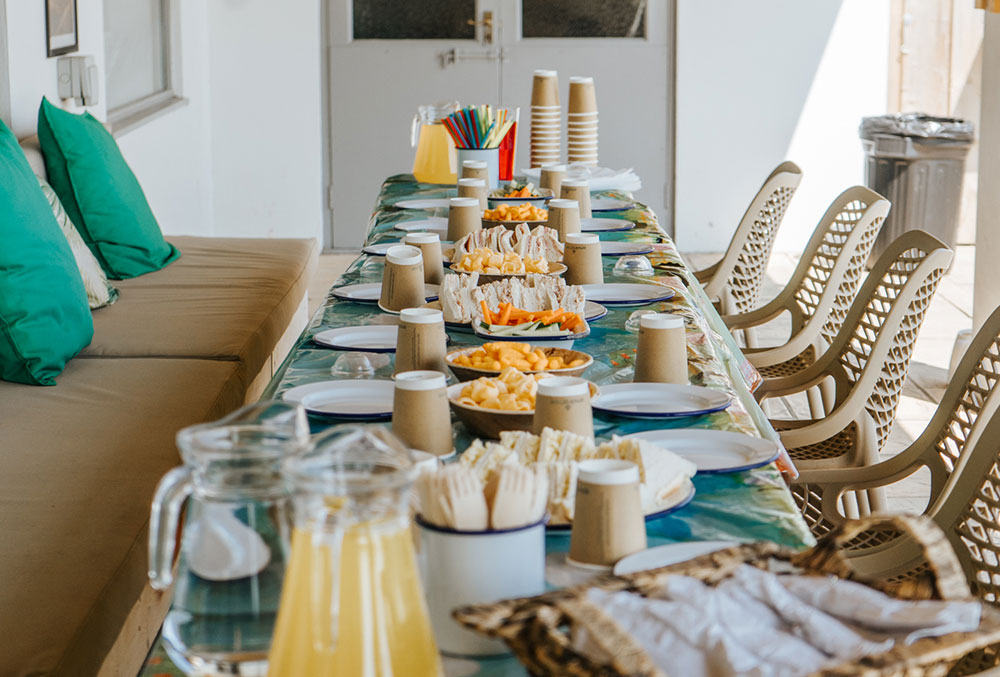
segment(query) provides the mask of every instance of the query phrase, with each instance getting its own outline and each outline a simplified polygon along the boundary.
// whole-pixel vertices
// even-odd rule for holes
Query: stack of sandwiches
[[[521,431],[506,431],[501,433],[499,442],[474,441],[460,458],[460,463],[473,469],[484,483],[504,464],[514,464],[532,467],[543,466],[548,470],[550,491],[549,502],[550,524],[565,524],[572,521],[574,514],[577,472],[579,461],[604,458],[627,460],[637,464],[640,474],[640,494],[644,511],[649,514],[673,505],[679,500],[697,469],[694,464],[666,449],[640,439],[626,439],[614,436],[611,441],[597,445],[593,439],[565,431],[544,428],[540,436]]]
[[[476,249],[486,248],[501,254],[512,252],[531,260],[544,259],[551,262],[562,262],[564,246],[558,239],[558,232],[554,229],[539,225],[531,231],[526,223],[520,223],[512,230],[501,226],[475,231],[459,239],[455,244],[451,260],[458,263],[464,255],[473,253]]]
[[[560,309],[579,314],[583,318],[586,300],[582,287],[568,284],[561,278],[539,274],[529,274],[522,278],[508,278],[478,287],[478,273],[446,275],[440,287],[439,300],[446,322],[465,323],[482,320],[481,301],[485,301],[491,311],[496,310],[500,303],[512,303],[516,308],[530,312]]]

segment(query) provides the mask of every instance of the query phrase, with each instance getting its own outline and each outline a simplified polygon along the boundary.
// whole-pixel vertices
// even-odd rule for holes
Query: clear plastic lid
[[[403,487],[413,482],[416,471],[416,465],[406,445],[382,426],[370,426],[346,424],[334,427],[315,437],[309,449],[304,453],[288,459],[285,464],[286,474],[299,489],[316,493],[341,496]]]
[[[451,101],[449,102],[441,102],[434,104],[418,105],[417,120],[422,124],[434,124],[439,122],[461,108],[458,101]]]

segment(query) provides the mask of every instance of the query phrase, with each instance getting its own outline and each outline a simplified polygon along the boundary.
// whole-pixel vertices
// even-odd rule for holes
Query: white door
[[[463,105],[489,103],[522,107],[516,169],[527,168],[531,73],[536,69],[558,70],[563,108],[567,103],[569,76],[594,76],[598,100],[601,167],[634,168],[644,182],[638,198],[651,205],[665,226],[671,226],[673,156],[671,138],[673,108],[671,75],[673,0],[371,0],[332,0],[329,27],[330,168],[331,246],[338,248],[361,247],[375,193],[386,176],[411,170],[410,123],[418,105],[458,99]]]

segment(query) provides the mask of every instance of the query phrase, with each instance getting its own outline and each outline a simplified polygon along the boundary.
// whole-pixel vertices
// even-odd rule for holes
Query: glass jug
[[[453,140],[441,121],[459,109],[459,102],[448,102],[434,105],[421,105],[413,119],[411,130],[411,146],[417,148],[412,171],[417,181],[424,183],[443,184],[455,184],[457,180],[457,153]]]
[[[309,427],[303,408],[281,402],[266,402],[244,408],[216,422],[184,428],[176,437],[184,465],[169,471],[159,482],[152,505],[149,546],[149,576],[153,589],[166,590],[174,583],[172,605],[163,626],[164,645],[172,661],[189,675],[266,675],[267,657],[285,571],[292,514],[291,494],[280,470],[283,460],[309,446]],[[187,507],[175,576],[171,566],[182,507]]]
[[[296,526],[293,533],[291,557],[285,581],[270,657],[270,677],[439,677],[442,668],[431,628],[415,558],[409,520],[408,494],[417,470],[406,446],[380,426],[342,425],[318,437],[309,451],[286,462],[286,472],[296,489]]]

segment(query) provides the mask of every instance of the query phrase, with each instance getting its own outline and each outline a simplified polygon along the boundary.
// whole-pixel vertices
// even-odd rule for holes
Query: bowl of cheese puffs
[[[474,380],[460,382],[448,387],[447,393],[452,411],[471,433],[477,436],[495,439],[499,437],[499,433],[506,430],[521,430],[528,431],[532,429],[538,381],[551,376],[551,372],[524,373],[513,367],[507,367],[495,376],[483,376]],[[591,399],[598,395],[598,386],[590,383]]]
[[[532,375],[541,373],[565,376],[579,376],[593,364],[593,358],[584,352],[557,347],[534,346],[525,342],[503,341],[487,342],[480,347],[467,347],[451,351],[446,356],[446,362],[458,381],[469,381],[485,376],[497,376],[507,367],[512,367],[523,373]]]

